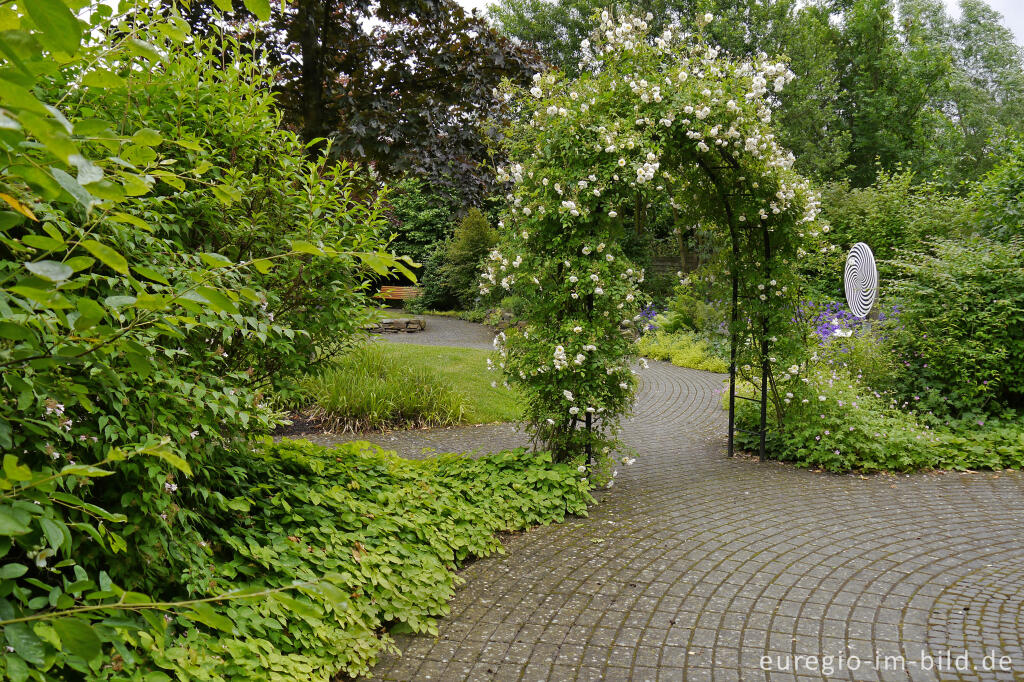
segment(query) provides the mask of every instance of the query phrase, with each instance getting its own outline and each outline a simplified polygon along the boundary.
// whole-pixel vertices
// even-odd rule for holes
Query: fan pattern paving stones
[[[820,669],[792,671],[796,655],[860,656],[861,668],[827,678],[883,682],[1024,680],[1024,472],[954,472],[896,476],[825,476],[777,462],[761,462],[725,457],[725,412],[720,407],[723,376],[654,362],[640,373],[640,389],[633,417],[623,423],[623,439],[644,452],[634,466],[622,468],[616,484],[587,517],[506,537],[506,554],[470,563],[437,637],[399,635],[402,656],[384,656],[372,679],[461,681],[533,680],[628,682],[633,680],[791,682],[826,679]],[[409,456],[422,457],[424,445],[443,451],[494,451],[527,443],[527,437],[506,424],[348,436],[373,440]],[[487,329],[449,318],[431,317],[425,333],[387,336],[382,342],[488,345]],[[986,653],[1012,660],[1012,672],[981,670]],[[960,672],[938,658],[966,652],[977,668]],[[935,657],[931,670],[921,667],[923,655]]]

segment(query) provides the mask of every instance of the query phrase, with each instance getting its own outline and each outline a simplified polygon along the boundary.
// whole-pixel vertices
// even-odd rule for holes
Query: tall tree
[[[486,8],[489,18],[501,32],[523,43],[536,47],[547,63],[564,71],[567,75],[575,77],[581,73],[580,63],[583,56],[582,44],[585,40],[589,41],[598,25],[601,12],[607,10],[617,15],[629,14],[646,18],[652,35],[660,33],[666,25],[672,22],[687,23],[699,11],[703,13],[704,0],[567,0],[499,0]]]
[[[843,124],[837,104],[840,96],[840,80],[835,65],[843,38],[833,23],[831,13],[821,5],[785,1],[778,3],[751,3],[753,9],[745,23],[751,27],[741,35],[738,30],[734,32],[731,50],[749,55],[761,51],[786,58],[797,78],[777,97],[779,106],[775,113],[780,141],[795,154],[797,171],[820,180],[835,175],[846,163],[849,150],[850,134]],[[741,27],[745,22],[724,20],[718,23]]]
[[[796,167],[803,173],[822,179],[848,178],[856,185],[870,184],[876,176],[876,160],[885,167],[913,166],[922,178],[936,176],[951,186],[963,179],[977,178],[992,165],[991,153],[1009,138],[1024,133],[1024,61],[1001,17],[982,0],[962,0],[962,19],[950,19],[941,0],[645,0],[616,4],[635,13],[651,7],[653,27],[675,20],[685,25],[707,10],[719,18],[708,28],[714,40],[732,54],[750,55],[761,51],[787,58],[797,78],[779,97],[779,138],[797,155]],[[526,43],[535,44],[544,56],[570,75],[580,72],[581,42],[589,36],[604,0],[500,0],[488,10],[499,29]]]
[[[904,162],[919,167],[929,159],[923,155],[934,140],[936,122],[932,118],[933,93],[944,88],[951,69],[951,57],[923,38],[922,32],[910,29],[901,34],[896,22],[894,3],[890,0],[855,0],[843,17],[842,31],[843,41],[839,57],[841,95],[838,104],[851,136],[849,164],[851,180],[857,185],[869,185],[875,177],[874,163],[876,159],[886,168]],[[905,26],[914,26],[909,18]]]
[[[481,126],[506,114],[504,102],[492,93],[504,78],[525,83],[542,65],[538,54],[492,29],[482,17],[467,13],[453,0],[294,0],[282,6],[275,5],[271,21],[254,29],[254,36],[279,69],[280,100],[288,122],[300,130],[306,140],[331,139],[334,152],[347,158],[372,162],[381,174],[393,177],[409,171],[455,188],[467,199],[477,199],[489,186],[487,147],[481,137]],[[203,26],[217,21],[207,0],[201,0],[188,14],[190,24]],[[235,21],[246,19],[240,2],[235,2]]]
[[[854,139],[851,146],[852,180],[858,184],[869,184],[875,175],[870,163],[876,158],[888,169],[900,163],[917,169],[921,177],[933,176],[950,186],[980,177],[996,161],[993,152],[1024,131],[1024,60],[1001,16],[981,0],[963,0],[961,20],[950,18],[941,0],[900,0],[897,6],[890,0],[855,0],[844,16],[845,51],[837,65],[845,66],[843,112]]]
[[[705,28],[716,43],[735,56],[750,56],[761,51],[787,59],[798,79],[777,97],[782,106],[775,114],[781,124],[779,134],[785,144],[796,152],[798,170],[809,175],[826,176],[836,171],[845,161],[849,134],[840,122],[836,105],[839,83],[834,67],[840,37],[831,22],[831,10],[823,5],[789,0],[638,0],[634,2],[614,3],[613,12],[648,15],[653,34],[659,33],[666,24],[674,22],[690,27],[696,17],[710,11],[717,19]],[[488,8],[489,15],[501,31],[525,43],[536,46],[546,59],[569,75],[577,75],[581,71],[582,45],[596,28],[600,11],[609,5],[607,0],[500,0]]]
[[[1003,24],[1003,17],[981,0],[961,0],[961,19],[952,26],[952,47],[956,67],[953,77],[952,90],[956,107],[956,119],[962,130],[964,145],[957,169],[961,177],[976,177],[992,168],[996,150],[1007,147],[1007,140],[1024,134],[1024,52],[1014,40],[1013,33]]]
[[[537,49],[547,63],[561,69],[571,76],[577,76],[582,55],[581,44],[590,37],[596,25],[594,14],[607,4],[596,0],[561,0],[555,3],[544,0],[502,0],[488,7],[488,15],[501,32]]]

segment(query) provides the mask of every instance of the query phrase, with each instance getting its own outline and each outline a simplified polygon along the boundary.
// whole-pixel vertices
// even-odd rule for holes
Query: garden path
[[[642,376],[635,416],[624,425],[624,438],[641,453],[635,466],[621,468],[616,484],[587,517],[514,535],[506,543],[507,554],[476,561],[460,572],[466,583],[456,591],[449,616],[439,622],[440,636],[399,636],[403,655],[384,658],[373,672],[384,680],[823,680],[822,667],[803,660],[795,676],[786,661],[798,655],[832,655],[833,678],[865,680],[1024,679],[1024,473],[1002,472],[859,476],[826,475],[725,455],[725,417],[719,406],[722,376],[653,362]],[[385,434],[370,439],[414,457],[424,445],[450,451],[512,447],[524,440],[508,425]],[[486,340],[485,330],[454,319],[432,318],[428,331],[395,340],[452,345]],[[982,670],[988,650],[1012,659],[1012,673]],[[973,670],[958,671],[956,656],[967,650]],[[772,659],[767,672],[761,667],[765,655]],[[937,658],[952,650],[952,662]]]

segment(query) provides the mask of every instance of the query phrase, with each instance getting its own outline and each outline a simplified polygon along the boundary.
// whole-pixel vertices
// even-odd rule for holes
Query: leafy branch
[[[244,599],[254,599],[292,590],[317,586],[320,581],[308,581],[280,587],[256,591],[241,589],[234,590],[211,597],[178,601],[163,601],[129,602],[124,600],[129,596],[137,593],[124,592],[118,601],[77,607],[57,611],[39,612],[26,616],[0,620],[0,627],[21,623],[45,621],[99,611],[112,610],[137,612],[151,610],[170,611],[175,609],[188,608],[203,604],[218,603],[226,601]]]

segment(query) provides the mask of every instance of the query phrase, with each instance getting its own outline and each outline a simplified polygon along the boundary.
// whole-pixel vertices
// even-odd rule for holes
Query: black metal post
[[[592,421],[592,413],[588,411],[585,416],[585,427],[587,431],[587,440],[585,448],[586,458],[589,465],[593,455],[592,442],[592,432],[593,428]],[[593,307],[594,303],[593,294],[588,294],[585,301],[585,307],[587,315],[588,326],[592,327],[593,315]]]
[[[714,170],[734,169],[738,166],[734,162],[726,166],[716,167],[709,166],[698,157],[696,161],[711,181],[719,195],[729,229],[732,249],[732,261],[730,267],[732,289],[730,343],[728,442],[727,451],[729,458],[734,455],[735,441],[735,412],[737,356],[738,352],[736,335],[735,331],[738,318],[738,273],[739,251],[738,237],[736,231],[736,223],[729,198],[730,194],[726,192]],[[727,158],[727,162],[732,161]]]
[[[769,314],[765,309],[762,313],[762,339],[761,343],[762,365],[760,414],[760,428],[759,457],[762,462],[766,459],[767,408],[768,396],[768,383],[770,370],[769,355]],[[770,236],[766,224],[762,221],[762,226],[764,250],[764,276],[766,281],[770,279]],[[770,298],[766,302],[771,305]]]
[[[736,380],[737,364],[737,347],[736,326],[738,319],[738,256],[739,248],[734,228],[730,224],[733,257],[731,267],[732,290],[730,336],[729,397],[728,436],[728,456],[732,457],[734,453]]]

